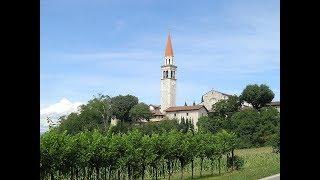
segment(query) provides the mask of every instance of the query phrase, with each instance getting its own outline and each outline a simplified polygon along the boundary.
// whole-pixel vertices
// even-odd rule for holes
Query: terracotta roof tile
[[[206,106],[200,105],[196,105],[192,106],[182,106],[170,107],[164,111],[168,112],[183,111],[198,110],[202,108],[205,108],[207,110],[205,107]]]
[[[166,46],[165,52],[165,56],[173,56],[173,50],[171,40],[170,33],[169,33]]]
[[[164,114],[162,114],[158,109],[153,111],[152,110],[153,115],[158,116],[164,116]]]

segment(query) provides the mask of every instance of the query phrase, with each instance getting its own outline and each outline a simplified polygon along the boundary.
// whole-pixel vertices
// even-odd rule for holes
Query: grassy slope
[[[280,155],[278,154],[272,153],[272,147],[263,147],[261,148],[257,148],[237,150],[236,149],[235,154],[240,156],[245,159],[245,164],[242,170],[238,171],[228,172],[222,171],[221,175],[218,175],[217,171],[215,170],[212,176],[209,169],[205,172],[204,172],[202,177],[199,177],[199,172],[197,169],[195,173],[194,179],[207,179],[212,180],[216,179],[241,180],[246,179],[248,180],[253,179],[257,179],[265,177],[276,174],[280,172]],[[191,179],[191,176],[189,172],[184,172],[184,179]],[[178,173],[171,179],[180,179],[180,174]]]

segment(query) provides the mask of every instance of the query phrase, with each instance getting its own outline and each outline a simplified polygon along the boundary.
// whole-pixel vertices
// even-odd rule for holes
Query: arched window
[[[168,71],[166,71],[166,78],[168,78]]]
[[[170,63],[170,58],[169,60],[169,65]]]
[[[165,71],[163,71],[163,78],[165,78]]]

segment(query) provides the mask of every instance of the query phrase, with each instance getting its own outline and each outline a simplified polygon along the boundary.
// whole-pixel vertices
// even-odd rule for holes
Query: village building
[[[172,119],[177,119],[180,123],[182,118],[190,122],[194,125],[195,130],[199,129],[198,128],[197,123],[200,117],[207,116],[208,113],[213,111],[212,107],[216,103],[222,100],[226,100],[232,95],[220,92],[215,90],[211,90],[202,95],[201,100],[199,104],[193,103],[192,105],[176,106],[176,96],[177,74],[177,67],[175,62],[171,39],[170,33],[167,39],[165,51],[163,64],[161,67],[161,77],[160,79],[161,87],[160,91],[161,95],[161,105],[156,105],[150,104],[149,108],[153,115],[153,117],[148,121],[155,122],[161,121],[165,118]],[[266,105],[271,106],[277,108],[280,112],[280,102],[278,101],[276,102],[272,102]],[[243,109],[248,108],[252,108],[252,105],[244,101],[241,108]],[[111,122],[112,125],[115,125],[118,121],[117,119],[113,118]],[[149,122],[146,120],[144,120],[139,123]]]
[[[197,128],[197,123],[199,118],[208,114],[208,112],[212,112],[212,106],[221,100],[226,100],[232,95],[213,90],[206,93],[201,97],[201,102],[198,104],[180,106],[176,106],[176,95],[177,73],[177,66],[175,62],[171,38],[169,33],[167,40],[164,57],[164,62],[161,68],[161,90],[160,88],[161,96],[161,105],[149,105],[150,110],[153,114],[153,118],[149,121],[160,121],[166,117],[170,119],[176,119],[180,122],[182,118],[193,123],[196,130]],[[250,108],[253,106],[245,101],[242,105],[242,109],[246,108]],[[274,104],[273,102],[268,105],[276,107],[280,112],[280,103],[275,102]]]

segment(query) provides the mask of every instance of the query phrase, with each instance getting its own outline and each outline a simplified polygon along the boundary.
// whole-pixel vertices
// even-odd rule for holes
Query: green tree
[[[272,107],[263,107],[265,108],[261,108],[259,112],[260,116],[259,122],[257,130],[258,135],[257,135],[259,138],[259,143],[261,146],[265,145],[270,142],[274,134],[277,133],[278,128],[280,125],[280,114],[276,108]]]
[[[129,112],[129,116],[131,120],[136,122],[140,120],[145,120],[149,121],[149,120],[152,116],[152,114],[149,108],[149,106],[144,103],[140,103],[135,105],[134,105]]]
[[[233,96],[231,96],[227,99],[218,101],[217,103],[213,104],[212,109],[216,115],[223,117],[233,116],[231,115],[236,112],[240,109],[241,105],[240,99],[235,95]]]
[[[274,94],[267,85],[261,84],[260,86],[256,84],[252,85],[247,85],[240,96],[241,101],[245,101],[251,104],[255,109],[259,109],[265,106],[266,104],[271,102],[274,97]]]
[[[66,133],[59,133],[55,131],[49,131],[41,135],[40,140],[40,158],[41,170],[44,174],[44,175],[48,174],[50,175],[50,179],[54,180],[57,177],[55,175],[58,170],[61,170],[61,165],[63,165],[63,156],[67,142],[66,139]]]
[[[239,148],[244,148],[255,147],[259,146],[260,142],[260,135],[259,131],[261,120],[261,118],[258,110],[254,109],[245,109],[243,110],[238,112],[233,115],[231,119],[232,123],[235,126],[234,131],[238,137],[239,143]]]
[[[273,134],[271,139],[270,143],[273,148],[273,151],[277,153],[280,153],[280,126],[278,126],[275,134]]]
[[[96,97],[95,97],[86,104],[80,106],[80,110],[79,113],[72,113],[67,116],[64,116],[60,117],[60,124],[58,128],[61,132],[67,130],[68,134],[75,134],[81,131],[88,130],[98,129],[105,130],[108,128],[108,122],[110,121],[111,115],[111,100],[109,96],[105,96],[100,94]]]
[[[209,149],[212,144],[210,137],[213,134],[209,133],[204,133],[200,132],[195,135],[195,139],[197,143],[197,147],[195,148],[196,154],[197,157],[200,158],[200,176],[202,176],[203,164],[204,159],[207,157],[207,158],[211,158],[213,154],[211,154],[212,153],[213,153],[212,149]],[[208,153],[210,152],[210,155]]]
[[[134,96],[130,95],[125,95],[127,96],[118,95],[120,96],[113,97],[111,100],[111,113],[118,119],[125,122],[130,122],[131,120],[129,116],[129,111],[130,113],[131,108],[138,104],[138,98]]]
[[[214,139],[215,137],[215,141],[217,156],[218,158],[219,174],[221,173],[221,163],[222,155],[227,154],[231,152],[232,152],[235,147],[235,135],[232,133],[228,133],[227,131],[223,130],[222,130],[217,133],[216,132]]]
[[[223,126],[225,119],[225,118],[218,116],[213,116],[211,117],[207,116],[203,116],[201,117],[200,117],[197,123],[199,130],[204,132],[208,132],[215,133],[219,131],[219,130],[224,128]]]
[[[84,124],[80,121],[79,114],[77,113],[71,113],[67,116],[61,116],[59,119],[60,123],[58,127],[57,127],[60,132],[66,131],[70,134],[75,134],[83,130],[84,128]]]

